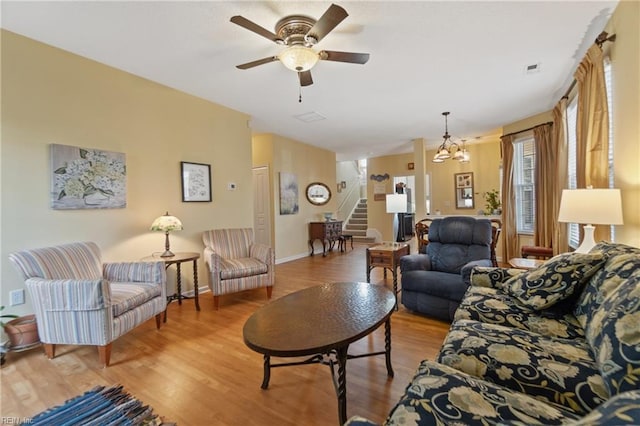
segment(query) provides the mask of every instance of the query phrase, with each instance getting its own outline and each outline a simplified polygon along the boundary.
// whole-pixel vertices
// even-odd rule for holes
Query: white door
[[[271,223],[269,169],[268,167],[252,168],[253,173],[254,215],[254,233],[256,242],[272,246],[271,237]]]

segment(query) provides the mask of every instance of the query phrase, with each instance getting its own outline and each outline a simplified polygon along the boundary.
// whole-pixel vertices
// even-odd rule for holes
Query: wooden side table
[[[184,296],[182,295],[181,282],[181,263],[193,261],[194,291],[193,299],[195,300],[196,311],[200,311],[199,300],[198,277],[198,270],[197,261],[200,257],[200,254],[195,252],[179,252],[170,257],[153,256],[149,256],[140,260],[145,262],[156,261],[163,261],[166,269],[172,265],[176,264],[176,293],[167,296],[167,304],[171,303],[172,301],[177,300],[180,306],[182,303],[182,299],[190,299],[193,297]],[[165,309],[164,322],[167,322],[167,312]]]
[[[511,258],[508,263],[511,267],[519,269],[529,270],[534,269],[538,267],[545,262],[542,260],[538,259],[520,258]]]
[[[367,265],[366,278],[368,283],[370,283],[370,273],[373,268],[378,267],[384,268],[383,276],[386,280],[387,274],[387,269],[391,270],[393,278],[393,291],[396,296],[396,301],[398,292],[397,285],[397,269],[399,265],[399,260],[401,257],[410,253],[410,245],[407,243],[384,243],[367,248],[366,253],[366,261]],[[397,308],[397,300],[396,302],[396,310]]]

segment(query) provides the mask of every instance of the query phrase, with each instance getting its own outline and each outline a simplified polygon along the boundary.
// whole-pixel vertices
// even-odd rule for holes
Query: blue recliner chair
[[[475,266],[492,266],[492,227],[490,219],[480,219],[464,216],[453,216],[433,220],[429,227],[426,254],[421,253],[404,256],[400,259],[402,294],[401,302],[407,309],[448,321],[452,320],[455,312],[468,286],[471,269]]]

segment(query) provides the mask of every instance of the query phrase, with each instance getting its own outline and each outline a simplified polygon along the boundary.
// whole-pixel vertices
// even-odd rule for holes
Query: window
[[[578,96],[575,96],[567,106],[567,120],[568,152],[568,189],[577,189],[577,159],[576,150],[577,140],[576,135],[577,113],[577,106]],[[611,67],[611,60],[607,57],[604,61],[605,83],[607,94],[607,98],[609,118],[609,148],[608,153],[609,175],[609,187],[614,188],[614,182],[613,145],[613,115]],[[568,231],[569,247],[576,248],[580,245],[579,229],[579,225],[571,223],[568,226]],[[615,241],[615,227],[611,225],[611,241]]]
[[[567,106],[567,118],[568,158],[568,176],[567,189],[577,189],[577,152],[576,132],[577,112],[577,106],[578,96],[575,96],[569,103]],[[571,248],[576,248],[580,245],[579,225],[574,223],[569,223],[567,227],[568,229],[568,243]]]
[[[518,233],[527,234],[533,234],[535,223],[535,147],[533,137],[529,136],[528,138],[514,141],[514,184],[516,208],[516,223]]]

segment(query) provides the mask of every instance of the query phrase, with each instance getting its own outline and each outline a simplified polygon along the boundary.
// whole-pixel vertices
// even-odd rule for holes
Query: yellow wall
[[[621,189],[622,196],[624,225],[616,227],[616,241],[639,247],[640,245],[640,84],[640,1],[621,1],[606,28],[607,33],[618,35],[616,41],[605,45],[609,49],[612,62],[613,104],[614,172],[615,186]]]
[[[471,157],[470,163],[462,163],[452,160],[447,160],[443,163],[432,163],[431,160],[435,154],[435,150],[427,150],[425,171],[431,176],[431,211],[433,215],[437,209],[444,215],[477,215],[479,210],[484,210],[485,203],[483,197],[484,192],[494,189],[499,189],[500,148],[498,141],[489,141],[484,143],[466,145]],[[414,170],[407,170],[407,163],[414,162],[414,153],[400,155],[377,157],[368,160],[367,169],[368,175],[389,173],[390,178],[386,183],[386,193],[392,193],[394,189],[392,184],[394,176],[410,176],[414,174]],[[369,227],[378,230],[382,235],[384,241],[392,240],[393,228],[392,214],[387,214],[384,201],[374,201],[374,182],[368,179],[367,184],[368,210],[368,221]],[[456,209],[454,183],[454,173],[472,172],[474,177],[474,185],[475,205],[474,209]],[[425,217],[415,217],[416,222]]]
[[[6,31],[2,31],[1,227],[2,303],[7,305],[9,290],[24,288],[24,284],[6,258],[9,253],[16,250],[75,241],[94,241],[100,246],[106,261],[136,260],[164,249],[164,235],[149,231],[151,222],[167,210],[182,220],[185,230],[170,234],[172,251],[202,251],[201,232],[210,228],[253,226],[251,136],[246,115]],[[127,179],[127,207],[120,209],[92,210],[51,210],[49,200],[50,181],[49,146],[53,143],[126,153]],[[180,161],[211,164],[213,203],[185,203],[181,201]],[[28,304],[9,308],[16,313],[33,312]],[[200,261],[200,286],[207,285],[204,263]],[[187,288],[191,287],[189,266],[183,274]],[[236,182],[238,190],[226,191],[226,182]]]
[[[274,134],[261,134],[253,137],[253,146],[256,151],[254,155],[254,166],[269,165],[270,177],[272,184],[273,216],[273,225],[276,259],[280,262],[297,258],[308,255],[309,251],[308,242],[308,222],[324,220],[322,212],[334,212],[334,218],[337,207],[337,199],[335,195],[336,169],[336,156],[334,152],[322,149]],[[299,210],[297,214],[281,215],[279,205],[279,177],[280,172],[296,174],[298,185],[298,198]],[[327,185],[332,193],[332,197],[328,204],[321,206],[315,206],[307,201],[305,193],[306,187],[313,182],[321,182]],[[316,251],[322,248],[316,240]]]
[[[468,164],[449,159],[442,163],[434,163],[430,161],[435,155],[435,150],[427,150],[426,155],[427,160],[426,171],[431,174],[431,213],[434,214],[438,210],[444,215],[477,215],[479,210],[485,210],[484,193],[494,189],[500,190],[500,148],[498,140],[483,143],[466,145],[472,159]],[[474,180],[474,209],[460,209],[456,208],[455,188],[454,175],[458,173],[467,173],[472,171]]]
[[[640,73],[640,1],[621,1],[618,5],[605,29],[610,34],[616,34],[617,38],[615,42],[605,44],[605,54],[609,51],[612,64],[612,84],[614,159],[614,186],[621,189],[622,196],[624,225],[616,226],[616,241],[638,247],[640,246],[640,119],[640,81],[638,77]],[[548,111],[504,126],[504,134],[514,132],[552,120],[552,112]],[[521,237],[521,244],[531,244],[530,240],[526,241]]]
[[[386,203],[384,198],[377,202],[374,197],[374,186],[377,182],[370,179],[371,175],[380,175],[389,174],[389,179],[379,183],[384,183],[385,187],[385,193],[390,194],[394,192],[393,178],[397,176],[409,176],[413,174],[413,170],[408,170],[407,165],[409,162],[413,162],[413,154],[403,154],[371,158],[367,162],[367,214],[368,228],[375,230],[380,233],[384,241],[393,241],[393,214],[386,213]]]

